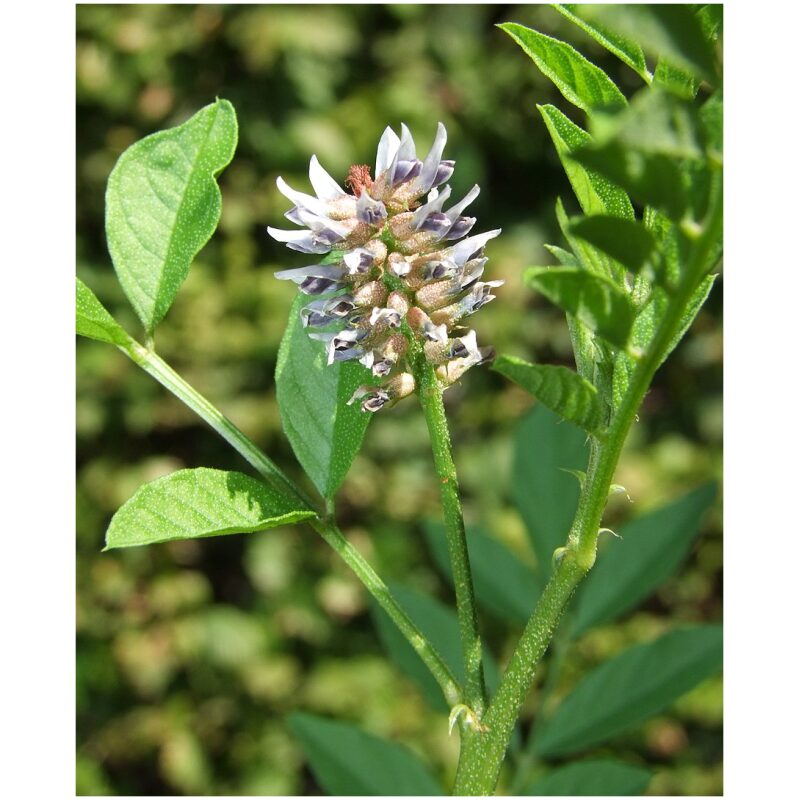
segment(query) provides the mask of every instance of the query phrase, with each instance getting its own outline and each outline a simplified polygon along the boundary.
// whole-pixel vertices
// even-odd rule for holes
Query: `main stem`
[[[537,666],[547,649],[560,619],[577,586],[594,564],[599,530],[613,476],[627,435],[656,371],[662,362],[680,328],[683,315],[705,272],[709,253],[722,233],[721,195],[715,197],[708,224],[696,242],[685,271],[685,278],[675,290],[656,334],[633,372],[628,389],[605,435],[601,438],[592,438],[587,475],[565,552],[544,590],[516,648],[498,689],[483,719],[485,731],[463,742],[454,790],[454,795],[488,795],[494,792],[511,735],[523,703],[529,692]]]
[[[483,670],[481,641],[479,636],[472,578],[455,466],[452,456],[450,437],[443,402],[443,389],[431,366],[421,353],[414,363],[415,376],[420,400],[426,420],[440,489],[447,542],[456,596],[457,612],[466,680],[464,688],[464,701],[479,722],[487,705]],[[469,724],[471,717],[461,729],[470,739],[477,727]]]
[[[131,339],[128,348],[119,348],[138,365],[196,413],[233,447],[268,482],[288,492],[305,507],[314,510],[312,502],[238,427],[189,384],[158,355]],[[448,666],[412,620],[394,598],[385,584],[356,548],[350,543],[331,519],[318,517],[307,521],[345,561],[380,606],[394,622],[429,669],[439,684],[450,706],[462,702],[461,689]]]

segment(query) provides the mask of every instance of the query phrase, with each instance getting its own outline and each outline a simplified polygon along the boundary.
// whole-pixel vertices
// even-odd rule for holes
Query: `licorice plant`
[[[154,336],[198,253],[215,230],[222,210],[217,177],[232,159],[238,138],[234,106],[219,99],[176,128],[153,134],[125,150],[109,178],[106,199],[107,242],[120,283],[144,326],[144,345],[129,336],[82,281],[77,282],[77,333],[115,346],[201,417],[247,461],[259,477],[207,468],[181,470],[142,486],[115,514],[107,531],[107,549],[253,531],[295,523],[307,523],[341,556],[438,684],[462,741],[454,794],[493,794],[535,675],[579,586],[568,629],[571,635],[633,607],[677,566],[715,492],[707,485],[633,524],[615,561],[595,560],[608,496],[624,489],[614,483],[616,462],[656,371],[683,337],[712,288],[722,249],[722,169],[721,6],[556,6],[559,11],[638,74],[645,85],[628,99],[605,73],[568,44],[512,22],[500,26],[588,120],[588,132],[551,104],[538,107],[583,214],[570,216],[560,199],[555,211],[567,247],[549,247],[559,264],[527,269],[524,283],[565,311],[577,369],[528,362],[478,345],[479,311],[501,286],[486,265],[497,230],[473,234],[476,219],[463,213],[479,194],[478,185],[456,202],[448,183],[456,165],[445,154],[447,131],[439,122],[431,149],[421,158],[409,128],[387,126],[378,144],[375,166],[353,165],[340,184],[311,155],[309,175],[314,194],[295,191],[279,177],[277,186],[293,205],[285,214],[294,229],[269,228],[270,236],[316,263],[275,273],[299,289],[282,342],[275,378],[283,427],[300,464],[319,494],[312,497],[156,354]],[[475,591],[443,396],[471,367],[490,364],[569,424],[589,453],[585,469],[571,471],[581,493],[569,529],[544,532],[534,542],[543,580],[527,624],[491,695],[484,675],[488,656],[478,629]],[[461,664],[446,660],[419,617],[411,614],[337,527],[334,499],[373,416],[415,396],[426,419],[441,498],[446,556],[454,583]],[[521,794],[630,794],[644,791],[650,774],[638,766],[612,761],[585,761],[547,769],[547,760],[574,755],[653,715],[721,666],[720,626],[681,628],[623,653],[591,673],[516,747],[503,786]],[[340,723],[300,714],[290,721],[320,784],[333,794],[437,794],[443,791],[421,760],[403,748]],[[643,54],[658,56],[653,74]]]

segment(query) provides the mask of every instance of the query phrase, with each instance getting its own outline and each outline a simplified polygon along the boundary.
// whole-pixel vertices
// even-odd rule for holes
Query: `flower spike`
[[[280,177],[277,188],[294,204],[284,216],[302,229],[290,231],[268,228],[270,235],[295,250],[312,254],[328,254],[323,263],[276,272],[277,279],[293,281],[303,293],[313,297],[299,312],[308,335],[325,347],[328,363],[357,359],[381,383],[359,388],[348,402],[370,413],[393,405],[416,390],[411,365],[415,353],[433,365],[437,378],[445,388],[459,379],[470,367],[488,362],[495,355],[491,347],[479,347],[475,331],[462,326],[460,321],[494,299],[493,290],[504,282],[499,280],[481,281],[487,259],[483,254],[486,244],[500,233],[499,229],[468,236],[477,219],[462,214],[481,192],[476,184],[460,201],[446,207],[452,188],[447,184],[456,162],[442,159],[448,133],[440,122],[432,146],[423,161],[418,157],[411,131],[402,123],[399,135],[387,126],[378,144],[374,179],[367,165],[352,165],[343,187],[311,156],[308,175],[315,195],[294,190]]]

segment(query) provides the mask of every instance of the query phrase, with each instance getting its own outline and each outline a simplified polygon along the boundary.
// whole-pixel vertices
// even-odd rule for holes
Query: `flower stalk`
[[[486,692],[483,669],[481,640],[478,629],[475,599],[456,470],[452,455],[450,437],[443,402],[443,389],[431,365],[419,357],[415,371],[418,393],[428,428],[440,491],[448,550],[454,585],[465,675],[464,700],[480,722],[486,707]]]

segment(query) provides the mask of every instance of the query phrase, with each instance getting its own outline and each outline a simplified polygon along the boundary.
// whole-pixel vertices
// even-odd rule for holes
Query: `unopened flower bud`
[[[401,317],[405,317],[410,308],[410,302],[406,296],[403,293],[396,291],[390,293],[386,302],[386,306],[397,311]]]
[[[391,232],[395,239],[402,241],[407,239],[415,233],[414,220],[414,214],[410,212],[406,212],[395,215],[388,223]]]
[[[462,290],[458,281],[450,279],[436,282],[424,286],[416,292],[415,300],[424,309],[429,312],[442,307],[451,302],[453,297],[457,296]]]
[[[388,295],[388,290],[384,283],[378,279],[365,284],[356,291],[353,296],[354,304],[360,307],[381,306],[385,302]]]
[[[385,243],[379,239],[372,239],[364,245],[364,249],[368,250],[373,255],[373,261],[376,266],[381,266],[386,259],[388,250]]]

